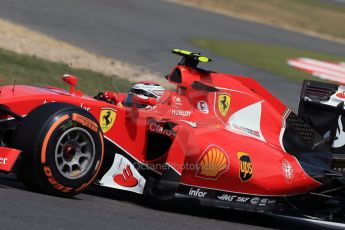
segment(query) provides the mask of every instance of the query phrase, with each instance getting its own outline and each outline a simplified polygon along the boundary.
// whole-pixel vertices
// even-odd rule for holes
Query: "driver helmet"
[[[133,96],[136,95],[143,98],[147,98],[149,97],[156,98],[158,101],[163,94],[164,94],[165,90],[162,86],[155,82],[150,82],[146,81],[144,82],[140,82],[134,85],[129,91],[124,103],[125,106],[132,106],[133,102]],[[150,107],[149,105],[141,104],[137,104],[137,108],[146,108]]]

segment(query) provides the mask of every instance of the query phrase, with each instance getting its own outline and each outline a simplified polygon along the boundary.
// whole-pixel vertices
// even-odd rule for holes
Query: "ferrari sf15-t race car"
[[[335,84],[307,81],[303,84],[297,115],[251,78],[209,71],[196,67],[201,62],[210,62],[209,57],[176,48],[173,52],[183,58],[166,78],[171,83],[176,85],[176,90],[165,90],[157,84],[150,82],[140,82],[127,93],[103,92],[92,98],[75,89],[77,78],[68,74],[62,79],[70,85],[70,91],[53,87],[44,88],[25,85],[3,86],[0,92],[0,114],[1,118],[0,133],[0,169],[4,172],[14,172],[20,181],[33,190],[58,196],[69,197],[81,192],[91,184],[104,187],[128,191],[164,200],[183,199],[198,201],[201,205],[249,211],[301,214],[323,219],[344,222],[345,148],[344,113],[345,87]]]

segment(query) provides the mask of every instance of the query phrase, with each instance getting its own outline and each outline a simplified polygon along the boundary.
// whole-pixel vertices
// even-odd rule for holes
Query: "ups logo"
[[[242,182],[243,182],[247,181],[251,179],[253,175],[253,166],[249,154],[242,152],[238,152],[237,155],[240,162],[239,172],[239,176]]]

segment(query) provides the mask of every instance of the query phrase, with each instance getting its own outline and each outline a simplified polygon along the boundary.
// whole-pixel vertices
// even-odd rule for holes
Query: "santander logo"
[[[129,164],[123,169],[122,173],[116,174],[113,178],[114,182],[124,187],[134,187],[138,184],[138,180],[134,177],[132,171]]]

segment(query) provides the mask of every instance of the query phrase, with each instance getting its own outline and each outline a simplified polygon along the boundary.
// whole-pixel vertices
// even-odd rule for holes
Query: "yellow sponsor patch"
[[[216,179],[229,168],[229,164],[228,159],[225,153],[221,149],[216,146],[209,146],[198,161],[197,166],[198,164],[198,171],[196,175],[198,177],[200,177],[206,179]]]
[[[102,109],[100,115],[100,125],[103,132],[104,133],[108,132],[113,126],[115,122],[116,118],[116,111],[115,111],[111,109]]]
[[[221,115],[224,117],[226,116],[230,108],[231,98],[227,93],[221,93],[219,94],[218,95],[217,101],[218,103],[218,109]]]
[[[249,154],[242,152],[238,152],[237,155],[240,162],[239,172],[239,176],[242,182],[243,182],[247,181],[251,179],[253,175],[253,167],[251,159]]]

